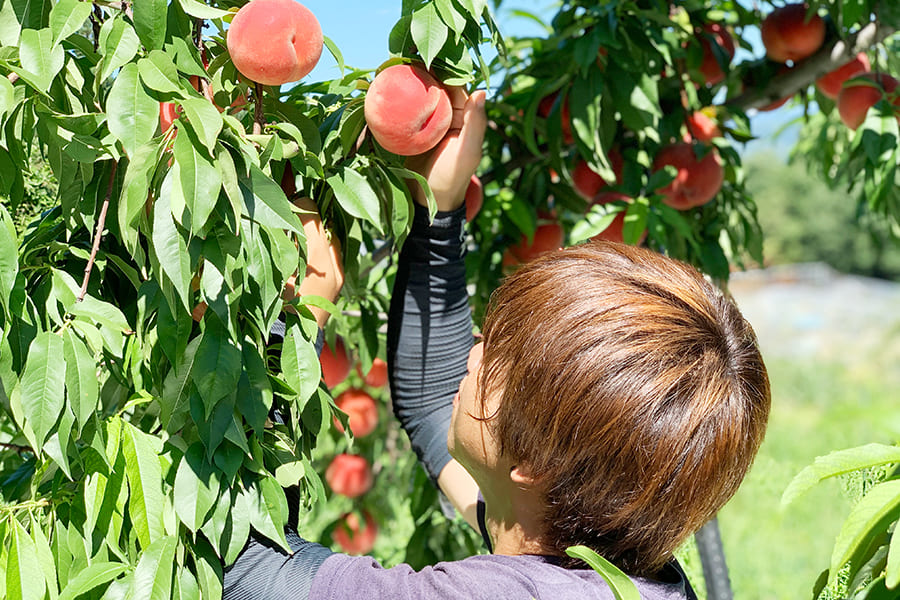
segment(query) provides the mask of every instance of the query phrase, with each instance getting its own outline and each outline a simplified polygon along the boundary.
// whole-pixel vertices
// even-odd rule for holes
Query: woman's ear
[[[532,471],[528,465],[522,464],[511,466],[510,471],[510,478],[513,483],[522,488],[532,488],[538,485],[538,478],[532,475]]]

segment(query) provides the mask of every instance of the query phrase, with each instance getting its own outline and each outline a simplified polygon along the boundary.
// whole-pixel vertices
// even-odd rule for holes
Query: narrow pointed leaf
[[[138,148],[152,138],[156,130],[159,109],[158,102],[148,95],[141,82],[136,64],[127,64],[121,69],[112,86],[107,101],[108,122],[110,133],[121,142],[128,155],[134,155]]]
[[[17,236],[14,224],[5,206],[0,203],[0,305],[7,313],[9,306],[9,299],[13,289],[18,271],[18,249]]]
[[[160,50],[152,50],[148,56],[139,60],[137,64],[141,79],[148,88],[163,93],[172,93],[183,95],[184,93],[179,82],[176,66],[168,56]]]
[[[892,531],[885,573],[885,583],[888,588],[893,589],[900,585],[900,535],[896,530]]]
[[[878,535],[886,531],[891,522],[895,521],[900,513],[900,480],[893,480],[876,485],[853,507],[836,540],[833,550],[830,569],[832,579],[836,577],[841,566],[852,559],[854,554],[865,546],[872,536]]]
[[[178,0],[178,3],[186,14],[197,18],[208,19],[219,19],[228,14],[228,11],[223,10],[212,7],[196,0]]]
[[[599,574],[603,577],[609,586],[616,600],[640,600],[641,596],[632,580],[613,564],[586,546],[573,546],[566,549],[566,554],[584,561]]]
[[[217,139],[223,125],[223,120],[221,115],[214,105],[206,99],[190,97],[180,102],[188,121],[200,140],[212,155],[214,151]]]
[[[298,217],[292,210],[290,203],[278,184],[265,174],[258,167],[251,165],[249,171],[249,177],[240,178],[239,183],[244,201],[245,209],[250,219],[268,227],[283,229],[296,233],[301,233],[303,229]]]
[[[53,43],[55,44],[75,33],[78,31],[91,14],[92,7],[91,3],[78,0],[60,0],[54,7],[50,14],[50,28],[53,34]]]
[[[143,45],[149,50],[156,50],[162,48],[166,33],[167,13],[167,0],[141,0],[133,3],[133,19],[136,31]]]
[[[63,339],[50,332],[43,332],[38,334],[29,347],[28,358],[20,383],[20,401],[26,421],[32,429],[39,445],[43,444],[58,419],[64,403],[65,376],[66,366],[63,357]]]
[[[151,437],[137,429],[129,423],[123,423],[123,451],[126,461],[126,474],[130,491],[128,506],[132,522],[142,547],[148,548],[150,544],[164,536],[164,529],[162,516],[164,504],[161,468],[158,455],[151,444]]]
[[[184,308],[188,313],[192,308],[190,301],[190,281],[192,277],[186,242],[175,224],[171,210],[170,197],[162,194],[155,204],[153,218],[153,249],[164,273],[169,277]]]
[[[321,368],[314,346],[302,336],[299,324],[295,323],[288,330],[283,342],[281,356],[281,368],[287,382],[298,394],[299,405],[301,408],[318,388]]]
[[[226,330],[221,327],[210,326],[204,333],[203,338],[197,350],[194,360],[192,378],[204,402],[206,418],[218,401],[236,390],[242,368],[242,358],[240,350],[233,345]]]
[[[215,207],[222,184],[222,177],[212,161],[196,150],[187,135],[178,135],[174,143],[174,153],[177,166],[177,176],[173,182],[172,194],[179,195],[191,213],[191,231],[198,231],[202,229]]]
[[[123,573],[128,569],[128,565],[114,562],[95,562],[80,570],[74,577],[70,579],[57,600],[74,600],[79,596],[111,581]]]
[[[131,600],[169,600],[171,592],[172,578],[175,561],[175,553],[177,545],[177,538],[173,536],[165,536],[152,543],[143,551],[135,571],[129,596]]]
[[[8,598],[19,598],[23,600],[43,600],[46,588],[45,580],[39,565],[37,552],[34,544],[27,532],[17,519],[11,519],[12,528],[6,566],[6,590]]]
[[[448,36],[448,27],[441,19],[434,4],[429,2],[413,13],[410,28],[412,38],[425,63],[426,68],[431,68],[431,63],[438,54],[446,41]]]
[[[327,182],[331,187],[340,206],[351,215],[369,222],[383,234],[380,215],[381,207],[379,199],[368,180],[358,172],[348,168],[341,171],[327,178]]]
[[[207,514],[216,502],[219,490],[218,470],[207,460],[204,447],[201,442],[196,442],[190,446],[179,464],[174,485],[174,507],[179,518],[192,532],[196,532],[204,522]]]
[[[802,494],[821,481],[858,470],[893,463],[900,463],[900,447],[873,443],[861,446],[834,452],[816,458],[813,464],[806,467],[792,480],[784,492],[781,500],[782,506],[786,506]]]
[[[76,335],[72,330],[67,330],[64,336],[64,353],[66,365],[66,386],[68,402],[73,411],[80,431],[92,416],[97,407],[99,399],[99,387],[96,361],[81,338]]]
[[[62,68],[64,64],[65,56],[62,46],[53,42],[53,32],[48,28],[39,30],[25,29],[21,33],[19,54],[22,68],[34,75],[41,86],[40,91],[46,92],[50,87],[52,81]]]
[[[140,41],[132,26],[122,18],[115,18],[105,22],[101,28],[100,43],[100,49],[103,56],[102,71],[99,77],[99,82],[105,81],[113,72],[131,61],[140,49]]]

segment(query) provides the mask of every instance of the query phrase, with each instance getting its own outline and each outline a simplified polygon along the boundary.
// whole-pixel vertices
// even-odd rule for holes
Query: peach
[[[601,176],[592,170],[584,160],[579,160],[573,170],[572,174],[573,186],[577,193],[588,200],[592,199],[599,191],[609,185]],[[608,158],[612,168],[616,176],[616,183],[621,183],[624,165],[622,156],[617,150],[613,149],[608,153]]]
[[[328,388],[334,388],[345,380],[351,371],[351,360],[347,352],[344,344],[341,338],[336,338],[334,349],[330,348],[326,341],[324,345],[320,357],[324,381]]]
[[[335,400],[337,407],[348,415],[348,422],[350,430],[355,438],[363,437],[371,433],[376,427],[378,423],[378,410],[374,398],[363,390],[352,388],[341,393]],[[335,419],[336,428],[343,433],[343,428],[339,421]]]
[[[348,554],[361,555],[370,552],[374,547],[378,531],[377,525],[372,515],[367,511],[363,509],[364,527],[360,527],[359,518],[355,512],[346,513],[341,516],[332,533],[332,539],[337,544]]]
[[[767,57],[775,62],[800,61],[816,52],[823,44],[825,37],[825,22],[815,11],[807,20],[808,5],[804,3],[794,3],[776,9],[765,18],[761,25],[761,38],[767,52]]]
[[[323,35],[319,24],[313,13],[301,4],[293,0],[252,0],[240,9],[234,17],[227,32],[227,48],[235,67],[244,77],[264,85],[278,85],[298,81],[311,72],[318,62],[323,49]]]
[[[836,100],[845,81],[855,76],[870,71],[870,65],[869,59],[865,53],[859,53],[853,60],[819,78],[816,82],[817,87],[821,93],[832,100]]]
[[[716,44],[727,54],[729,61],[735,56],[735,45],[732,36],[724,26],[718,23],[707,23],[698,35],[703,52],[703,57],[699,69],[705,79],[705,83],[709,85],[716,85],[725,79],[725,74],[717,57],[717,53],[713,51],[712,42]]]
[[[510,265],[527,262],[546,252],[557,250],[564,244],[564,233],[562,227],[557,223],[547,223],[538,226],[530,244],[528,238],[523,235],[519,243],[509,248],[510,256],[504,259],[510,261]]]
[[[686,118],[686,125],[691,137],[695,140],[703,142],[708,142],[715,138],[723,136],[721,130],[715,120],[710,116],[710,112],[714,114],[714,110],[710,109],[704,109],[699,111],[693,112]]]
[[[679,210],[684,210],[703,205],[713,199],[720,189],[724,181],[724,170],[719,156],[716,150],[712,149],[701,159],[696,158],[692,144],[680,143],[663,148],[654,159],[654,170],[658,170],[668,165],[674,166],[677,170],[676,178],[665,187],[658,190],[664,197],[663,202]]]
[[[466,219],[467,222],[472,222],[475,217],[483,205],[483,187],[481,181],[476,175],[472,175],[468,186],[465,193]]]
[[[325,472],[325,479],[332,491],[350,498],[355,498],[367,492],[373,485],[374,477],[369,464],[365,457],[343,453],[334,457]]]
[[[604,240],[621,243],[624,243],[624,228],[626,211],[622,211],[617,213],[612,222],[601,232],[590,239],[594,240]],[[624,194],[617,192],[602,192],[593,199],[592,204],[606,204],[611,202],[622,201],[630,203],[632,198]],[[647,233],[645,229],[637,243],[641,243],[646,239]]]
[[[364,106],[365,118],[369,129],[376,140],[384,149],[397,155],[410,156],[420,154],[429,150],[438,144],[448,131],[452,117],[452,108],[448,94],[438,81],[423,69],[417,66],[403,64],[389,67],[376,75],[366,94]]]
[[[900,96],[897,92],[898,80],[887,74],[870,72],[861,75],[845,83],[838,96],[837,106],[841,119],[848,128],[855,130],[865,121],[868,110],[884,98],[890,100],[897,111],[900,111]]]
[[[383,360],[376,357],[373,361],[372,365],[368,373],[364,375],[364,381],[367,386],[377,388],[381,388],[387,385],[388,381],[388,372],[387,363]],[[358,374],[363,377],[360,366],[358,364],[357,369]]]

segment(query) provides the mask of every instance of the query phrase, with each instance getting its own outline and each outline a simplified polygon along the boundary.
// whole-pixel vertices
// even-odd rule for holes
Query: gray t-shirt
[[[309,598],[317,600],[360,600],[364,599],[429,600],[459,599],[474,600],[614,600],[613,594],[601,576],[591,569],[567,569],[555,564],[553,558],[533,555],[506,556],[502,555],[480,555],[453,562],[441,562],[417,572],[405,563],[386,570],[369,556],[354,557],[342,554],[333,554],[324,560],[312,581]],[[632,578],[644,600],[684,600],[694,597],[680,570],[673,565],[663,570],[668,581]]]

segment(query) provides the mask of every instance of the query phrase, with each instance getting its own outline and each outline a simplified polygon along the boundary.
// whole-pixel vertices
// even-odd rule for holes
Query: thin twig
[[[77,297],[77,301],[82,301],[86,295],[91,273],[99,247],[105,222],[118,164],[118,161],[113,161],[106,193],[97,224],[94,236],[91,254],[84,271],[84,277],[82,286]]]
[[[26,452],[34,452],[31,447],[22,445],[2,442],[0,442],[0,448],[14,450],[19,453]]]

